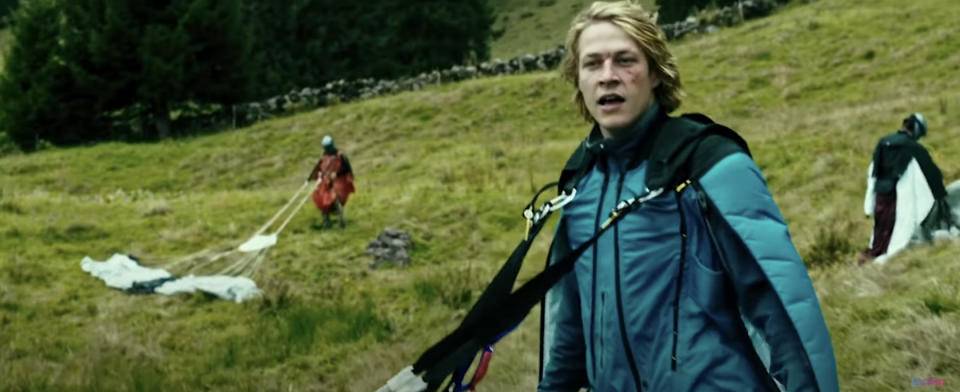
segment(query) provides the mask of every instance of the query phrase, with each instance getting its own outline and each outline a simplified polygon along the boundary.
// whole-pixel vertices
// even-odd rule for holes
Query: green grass
[[[570,104],[571,89],[552,72],[471,81],[302,113],[223,133],[154,144],[111,143],[0,157],[0,391],[185,390],[285,390],[372,391],[455,326],[523,233],[520,210],[538,186],[552,180],[587,129]],[[959,10],[950,0],[874,1],[869,8],[853,0],[823,0],[789,7],[772,17],[672,44],[689,94],[682,111],[699,111],[742,132],[764,172],[801,253],[808,259],[837,353],[842,389],[850,391],[901,390],[915,377],[960,377],[960,266],[955,262],[960,245],[949,243],[907,251],[884,266],[855,267],[855,252],[868,241],[871,222],[861,215],[865,173],[874,144],[912,110],[927,114],[931,133],[923,140],[949,181],[960,177],[960,124],[960,55],[957,50]],[[152,266],[205,249],[236,246],[268,219],[301,184],[321,150],[320,137],[333,134],[356,170],[358,193],[349,201],[345,232],[312,230],[321,217],[308,205],[280,236],[256,278],[266,297],[240,305],[203,296],[130,296],[108,289],[78,268],[83,256],[105,259],[114,252],[131,252]],[[493,391],[528,391],[537,380],[538,317],[531,317],[499,345],[483,389]],[[386,227],[399,227],[412,235],[411,266],[370,271],[364,249]],[[547,229],[530,254],[520,280],[528,279],[542,264],[551,231]]]
[[[490,0],[489,4],[495,12],[494,34],[491,46],[491,58],[508,59],[520,55],[548,50],[563,45],[568,28],[573,17],[582,10],[592,4],[593,0]],[[639,2],[646,7],[652,7],[655,0],[643,0]]]

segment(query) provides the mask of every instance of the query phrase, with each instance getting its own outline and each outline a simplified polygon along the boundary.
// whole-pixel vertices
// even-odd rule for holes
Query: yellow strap
[[[676,192],[681,192],[687,185],[691,184],[691,180],[689,179],[687,179],[676,187]]]

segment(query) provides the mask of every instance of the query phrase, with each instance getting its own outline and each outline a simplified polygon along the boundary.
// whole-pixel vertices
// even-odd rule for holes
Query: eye
[[[583,61],[582,66],[582,67],[586,69],[591,69],[595,68],[599,65],[599,61],[595,59],[590,59]]]
[[[622,65],[632,65],[636,63],[637,61],[636,57],[630,56],[620,56],[616,58],[616,60],[617,64]]]

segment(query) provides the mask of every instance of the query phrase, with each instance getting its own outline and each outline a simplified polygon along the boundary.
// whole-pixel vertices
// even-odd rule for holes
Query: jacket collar
[[[595,124],[587,138],[581,143],[568,160],[561,174],[559,184],[560,190],[571,188],[577,184],[569,184],[570,180],[582,177],[594,164],[598,157],[611,151],[628,153],[627,169],[634,167],[651,155],[653,141],[663,125],[669,118],[656,101],[631,131],[628,135],[633,136],[622,139],[604,139],[599,131],[599,127]]]
[[[610,138],[604,138],[597,123],[594,124],[588,136],[583,143],[584,148],[596,155],[600,154],[614,156],[618,156],[636,148],[649,132],[649,131],[658,121],[659,117],[663,114],[660,106],[656,100],[653,100],[650,106],[628,132],[618,137]]]

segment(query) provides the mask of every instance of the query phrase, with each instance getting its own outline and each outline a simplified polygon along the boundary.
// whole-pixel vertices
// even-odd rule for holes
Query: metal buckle
[[[659,196],[664,191],[663,187],[652,191],[647,189],[645,194],[629,199],[620,201],[615,208],[610,214],[609,218],[601,226],[601,230],[604,230],[618,218],[619,216],[648,201]]]
[[[527,222],[525,233],[523,239],[526,240],[529,238],[529,233],[532,226],[547,218],[552,212],[560,209],[571,202],[575,197],[577,192],[575,188],[572,189],[570,194],[568,194],[564,191],[556,197],[544,203],[538,210],[534,210],[531,206],[524,210],[523,215],[526,218]]]

